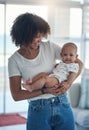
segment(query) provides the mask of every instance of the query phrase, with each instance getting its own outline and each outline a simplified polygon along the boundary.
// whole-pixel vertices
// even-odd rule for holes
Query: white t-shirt
[[[52,73],[53,67],[54,69],[55,61],[59,59],[59,60],[61,59],[60,55],[61,49],[59,45],[52,43],[48,41],[49,42],[42,42],[40,45],[39,53],[36,58],[32,59],[28,59],[24,57],[16,51],[8,60],[8,65],[9,77],[16,76],[21,76],[24,83],[28,78],[32,78],[38,74],[42,72],[45,72],[49,74]],[[45,94],[29,99],[32,100],[44,98],[49,98],[55,96],[51,94]]]

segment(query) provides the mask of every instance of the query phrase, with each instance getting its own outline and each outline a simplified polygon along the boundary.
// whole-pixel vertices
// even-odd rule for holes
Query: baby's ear
[[[77,53],[76,58],[78,58],[78,54]]]
[[[60,53],[60,56],[62,56],[62,53]]]

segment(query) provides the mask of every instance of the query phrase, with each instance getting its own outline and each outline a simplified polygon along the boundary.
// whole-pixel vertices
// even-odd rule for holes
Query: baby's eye
[[[64,55],[65,56],[67,56],[66,52]]]
[[[73,56],[73,54],[70,54],[70,56]]]

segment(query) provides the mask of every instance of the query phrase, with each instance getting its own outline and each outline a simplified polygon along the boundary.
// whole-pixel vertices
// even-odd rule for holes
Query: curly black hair
[[[34,14],[29,13],[26,13],[19,15],[15,20],[12,26],[10,34],[13,42],[14,42],[16,46],[22,46],[23,44],[28,45],[30,42],[31,44],[33,40],[39,32],[40,33],[41,33],[43,37],[47,36],[50,32],[50,27],[49,25],[45,20],[38,16]]]

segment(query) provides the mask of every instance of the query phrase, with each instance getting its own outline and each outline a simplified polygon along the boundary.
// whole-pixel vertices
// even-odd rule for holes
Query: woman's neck
[[[36,49],[35,49],[28,47],[22,46],[18,51],[22,56],[28,59],[34,59],[39,53],[39,47]]]

